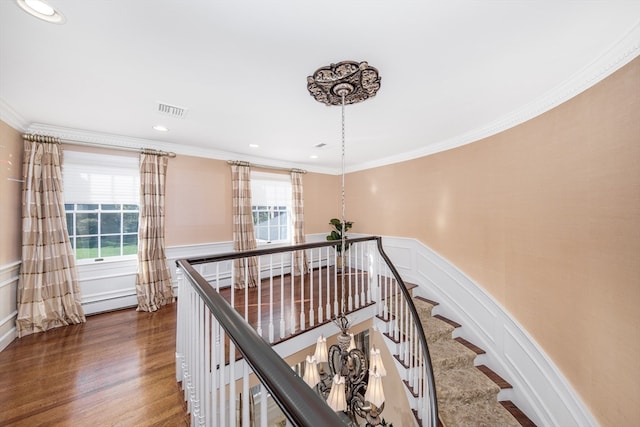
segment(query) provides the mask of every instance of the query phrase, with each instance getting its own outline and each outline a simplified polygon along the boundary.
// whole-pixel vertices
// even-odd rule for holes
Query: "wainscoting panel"
[[[135,277],[137,269],[137,259],[132,259],[118,261],[103,261],[78,265],[78,272],[80,283],[83,311],[88,315],[116,310],[137,305],[137,299],[135,295]]]
[[[406,238],[383,237],[383,245],[393,262],[403,266],[403,280],[419,285],[413,293],[440,302],[436,312],[463,325],[457,334],[486,350],[485,363],[514,386],[509,398],[539,426],[587,427],[599,425],[559,370],[532,337],[485,291],[451,263],[417,240]],[[415,256],[405,257],[406,251],[412,252]]]
[[[19,274],[21,262],[17,261],[0,267],[0,351],[7,347],[17,336],[15,322],[17,315],[17,290]]]

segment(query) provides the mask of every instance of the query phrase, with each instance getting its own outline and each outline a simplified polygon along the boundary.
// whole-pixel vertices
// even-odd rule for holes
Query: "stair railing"
[[[395,354],[397,359],[404,367],[405,377],[403,378],[415,399],[409,399],[417,419],[423,420],[423,425],[437,427],[438,423],[438,412],[435,382],[429,349],[420,318],[407,287],[394,265],[384,250],[381,237],[377,237],[377,246],[381,261],[381,265],[377,274],[380,285],[380,290],[378,302],[378,317],[386,321],[386,336],[393,342],[397,343]]]
[[[249,369],[255,374],[291,423],[295,426],[329,425],[334,426],[347,425],[326,404],[258,334],[232,306],[185,260],[177,260],[182,281],[179,286],[178,307],[177,350],[176,354],[177,374],[183,386],[191,418],[191,425],[212,426],[250,426]],[[243,373],[241,378],[243,402],[239,421],[236,412],[236,374],[239,370]],[[266,399],[261,402],[261,418],[266,426]],[[235,349],[241,353],[242,361],[235,362]],[[231,341],[227,349],[225,342],[227,336]]]
[[[385,322],[385,332],[398,343],[396,357],[405,366],[403,379],[411,391],[410,403],[416,417],[426,426],[437,426],[437,409],[433,376],[428,348],[421,323],[406,286],[383,249],[381,237],[350,238],[343,274],[347,283],[344,290],[338,288],[338,260],[335,243],[325,242],[223,254],[177,261],[179,286],[176,367],[177,380],[182,383],[193,425],[235,426],[240,420],[240,425],[250,425],[250,372],[254,372],[262,384],[261,396],[270,393],[291,423],[302,426],[325,425],[342,425],[328,407],[291,369],[269,345],[290,336],[302,333],[306,329],[328,322],[345,308],[347,313],[369,307]],[[254,288],[233,289],[237,279],[232,260],[250,258],[257,260],[258,286]],[[311,275],[291,275],[295,255],[304,251],[312,268]],[[261,424],[266,426],[266,404],[260,401]],[[236,408],[236,398],[239,393],[242,397],[240,408]],[[291,282],[289,288],[284,287],[285,277]],[[280,306],[274,311],[274,296]],[[236,360],[236,351],[243,357]],[[235,389],[242,386],[241,394]]]

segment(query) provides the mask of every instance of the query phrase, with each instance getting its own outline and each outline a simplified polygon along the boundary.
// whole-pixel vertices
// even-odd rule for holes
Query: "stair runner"
[[[440,420],[445,427],[505,427],[536,426],[511,402],[498,402],[497,395],[501,388],[512,388],[509,384],[485,366],[473,366],[476,356],[485,352],[462,338],[452,339],[452,333],[459,325],[439,315],[432,315],[432,309],[438,303],[414,296],[414,303],[419,314],[428,342],[435,378]]]

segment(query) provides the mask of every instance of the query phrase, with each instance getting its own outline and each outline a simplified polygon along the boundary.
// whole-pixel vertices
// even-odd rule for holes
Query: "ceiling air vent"
[[[159,102],[157,111],[162,114],[170,116],[176,118],[183,118],[186,116],[187,110],[186,108]]]

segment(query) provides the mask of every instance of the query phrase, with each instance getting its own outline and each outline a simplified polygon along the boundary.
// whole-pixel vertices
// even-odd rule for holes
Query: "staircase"
[[[432,310],[439,303],[415,296],[413,300],[420,317],[427,339],[434,372],[440,420],[445,427],[506,427],[535,426],[511,401],[499,402],[497,396],[501,389],[512,388],[507,382],[485,366],[473,366],[476,356],[485,352],[464,339],[452,337],[453,331],[461,325],[439,315],[433,315]]]

